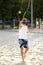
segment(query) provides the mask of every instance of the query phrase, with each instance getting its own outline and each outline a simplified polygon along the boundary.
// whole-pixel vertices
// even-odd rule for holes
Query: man
[[[19,34],[18,38],[19,38],[20,50],[22,58],[22,61],[24,61],[24,59],[28,50],[29,50],[28,45],[27,32],[32,32],[36,30],[37,29],[32,30],[28,29],[27,24],[26,26],[27,20],[28,19],[24,18],[20,21],[19,26]]]

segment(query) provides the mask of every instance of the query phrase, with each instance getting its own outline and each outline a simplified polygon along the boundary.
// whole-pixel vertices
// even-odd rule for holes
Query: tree
[[[38,17],[39,18],[43,18],[43,0],[33,0],[34,2],[33,1],[34,5],[33,3],[34,8],[33,12],[34,10],[34,18]]]
[[[13,21],[12,21],[14,18],[16,18],[16,17],[20,17],[20,19],[22,19],[23,15],[26,10],[26,14],[25,17],[27,17],[29,19],[31,17],[31,3],[30,6],[27,12],[28,4],[29,3],[29,0],[0,0],[0,19],[2,19],[4,21],[6,18],[10,18],[11,19],[11,21],[13,23]],[[43,0],[40,1],[40,0],[33,0],[33,15],[34,15],[34,20],[37,16],[38,18],[43,18]],[[21,14],[19,14],[19,11],[21,11]],[[29,10],[30,9],[30,10]]]

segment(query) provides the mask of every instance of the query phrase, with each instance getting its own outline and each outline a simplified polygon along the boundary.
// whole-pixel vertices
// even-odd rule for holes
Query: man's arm
[[[35,29],[28,29],[28,31],[26,31],[31,33],[37,31],[37,28],[33,28]]]
[[[19,30],[21,28],[23,24],[22,25],[22,21],[20,21],[19,26]]]

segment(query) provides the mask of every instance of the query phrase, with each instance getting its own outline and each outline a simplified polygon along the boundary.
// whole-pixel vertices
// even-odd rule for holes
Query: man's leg
[[[24,61],[24,55],[23,48],[20,48],[21,55],[22,57],[22,61]]]
[[[24,53],[24,59],[28,50],[28,48],[25,48]]]

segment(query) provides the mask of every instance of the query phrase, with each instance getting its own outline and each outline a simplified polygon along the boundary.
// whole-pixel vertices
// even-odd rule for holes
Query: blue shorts
[[[19,39],[20,48],[28,48],[28,41],[24,39]]]

